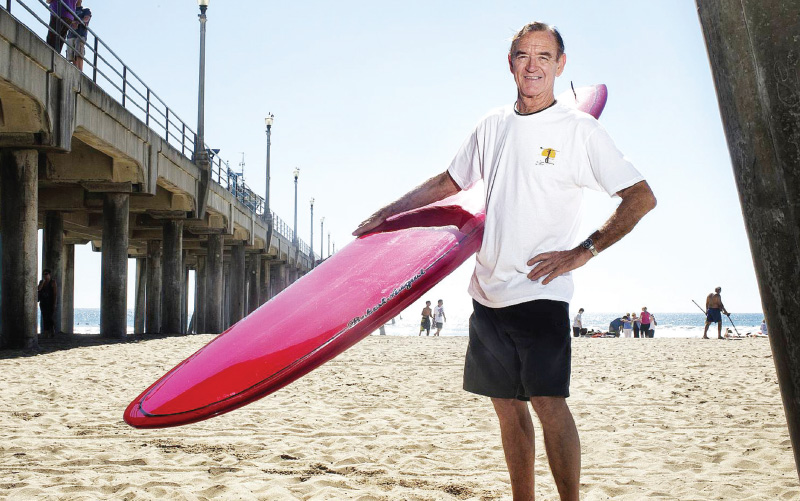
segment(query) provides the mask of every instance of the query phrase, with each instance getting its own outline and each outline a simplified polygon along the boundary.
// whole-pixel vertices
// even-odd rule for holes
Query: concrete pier
[[[769,337],[797,468],[800,474],[800,332],[795,324],[800,314],[800,213],[800,77],[800,28],[797,2],[781,0],[697,0],[698,11],[708,51],[722,118],[749,240],[764,311],[769,329]]]
[[[102,248],[101,283],[101,313],[100,332],[103,337],[125,338],[127,334],[127,270],[129,227],[129,211],[130,195],[126,193],[105,193],[103,200],[103,225]]]
[[[65,262],[64,259],[64,229],[63,216],[60,212],[48,211],[45,216],[45,222],[42,241],[43,247],[43,258],[42,269],[51,269],[51,279],[55,280],[58,291],[56,298],[56,306],[55,313],[53,317],[54,331],[57,334],[61,332],[61,323],[64,277]]]
[[[61,332],[70,335],[74,333],[74,282],[75,252],[75,244],[64,244],[64,273],[63,284],[61,287],[62,308],[61,317]]]
[[[207,333],[217,334],[222,332],[224,323],[223,318],[223,308],[224,304],[223,289],[223,265],[224,239],[222,235],[216,234],[208,235],[208,250],[206,262],[205,315],[205,328]]]
[[[2,203],[0,210],[0,225],[2,229],[2,308],[2,347],[13,348],[31,348],[37,346],[37,280],[38,176],[38,152],[34,150],[18,150],[0,149],[0,199]]]
[[[183,270],[183,254],[182,243],[183,221],[177,220],[166,220],[163,227],[162,264],[162,284],[161,333],[177,334],[182,332],[182,284],[184,275]]]
[[[161,324],[161,306],[162,284],[162,249],[161,242],[157,240],[152,240],[147,242],[147,261],[146,270],[147,274],[146,295],[146,319],[145,332],[149,334],[156,334],[160,332]]]
[[[239,241],[232,246],[230,276],[230,285],[229,289],[230,299],[230,325],[235,324],[245,316],[247,287],[246,284],[246,258],[244,246],[244,242]]]
[[[128,99],[116,100],[120,90],[83,72],[56,53],[41,39],[40,25],[30,27],[0,7],[0,58],[13,64],[0,64],[0,155],[2,195],[0,237],[4,241],[0,303],[0,347],[34,346],[37,342],[36,287],[42,267],[52,268],[59,290],[61,315],[54,318],[61,331],[70,331],[74,320],[64,302],[81,299],[69,294],[68,280],[61,246],[92,244],[93,249],[103,251],[103,296],[101,330],[105,335],[125,336],[127,320],[121,286],[126,274],[123,256],[146,260],[137,262],[136,330],[154,334],[162,331],[162,313],[166,331],[185,330],[185,266],[196,267],[199,258],[206,259],[207,272],[199,272],[197,326],[209,333],[223,329],[222,256],[224,242],[244,242],[244,251],[264,258],[309,269],[312,259],[297,252],[303,243],[285,230],[276,231],[269,220],[252,210],[261,203],[258,196],[243,185],[245,192],[208,179],[202,165],[196,163],[182,131],[190,132],[190,126],[171,114],[169,134],[153,126],[166,110],[164,103],[152,101],[145,109],[131,107],[138,101],[128,89]],[[170,259],[174,249],[163,256],[164,221],[183,220],[183,234],[172,241],[188,252],[188,256]],[[37,263],[36,230],[45,228],[44,260]],[[248,311],[268,296],[243,284],[244,298],[258,296],[258,301],[244,307]],[[114,213],[113,223],[100,214],[103,210]],[[206,258],[208,248],[217,250],[218,257]],[[243,300],[235,299],[236,317]],[[123,234],[122,213],[127,218]],[[122,239],[110,238],[109,233],[118,234]],[[127,209],[119,204],[126,197]],[[82,291],[79,277],[77,295]],[[162,309],[162,294],[167,305]]]
[[[145,332],[146,293],[147,275],[147,258],[136,258],[136,290],[134,314],[134,332],[140,334]]]

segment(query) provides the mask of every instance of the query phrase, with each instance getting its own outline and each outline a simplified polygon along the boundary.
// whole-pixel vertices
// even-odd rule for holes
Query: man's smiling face
[[[543,106],[549,105],[554,95],[553,90],[556,77],[562,74],[566,61],[565,53],[558,57],[558,46],[554,35],[548,31],[535,31],[527,34],[520,38],[509,56],[510,69],[513,75],[517,86],[520,100],[528,100],[541,101]]]

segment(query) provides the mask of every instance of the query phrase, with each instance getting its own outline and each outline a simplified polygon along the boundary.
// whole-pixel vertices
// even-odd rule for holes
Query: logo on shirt
[[[555,165],[555,161],[557,152],[557,150],[550,148],[546,148],[540,147],[541,151],[541,156],[545,158],[536,162],[536,165]]]

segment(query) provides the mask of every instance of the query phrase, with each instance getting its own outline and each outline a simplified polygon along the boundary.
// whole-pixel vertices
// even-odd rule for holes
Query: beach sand
[[[510,499],[510,488],[495,417],[489,401],[460,390],[466,338],[371,337],[295,383],[255,403],[220,417],[188,426],[157,430],[130,429],[120,418],[128,402],[162,374],[213,338],[209,334],[114,344],[83,346],[17,358],[12,351],[0,355],[0,499],[315,499],[369,500],[400,499]],[[768,341],[764,339],[729,341],[686,339],[576,339],[573,343],[573,377],[570,404],[582,438],[582,499],[778,500],[800,498],[800,490]],[[557,499],[537,422],[537,499]]]

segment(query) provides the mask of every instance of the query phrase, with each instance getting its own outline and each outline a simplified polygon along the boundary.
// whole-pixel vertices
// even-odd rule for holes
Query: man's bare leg
[[[723,339],[721,332],[722,328],[722,323],[721,321],[717,323],[718,327],[718,339]]]
[[[526,402],[514,399],[503,399],[491,398],[500,423],[502,442],[506,461],[511,481],[513,501],[529,501],[535,499],[534,461],[535,457],[534,430],[532,420]]]
[[[703,337],[703,339],[708,339],[707,332],[710,325],[710,323],[708,322],[706,322],[705,325]]]
[[[542,425],[544,441],[549,463],[561,500],[566,501],[579,500],[581,457],[580,442],[575,422],[564,397],[532,397],[531,403]]]

